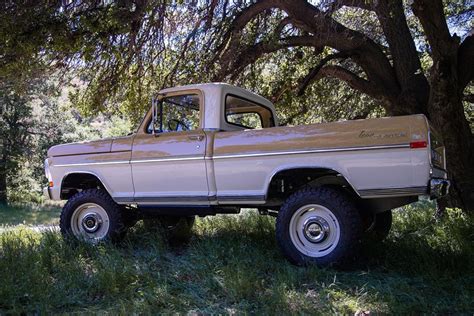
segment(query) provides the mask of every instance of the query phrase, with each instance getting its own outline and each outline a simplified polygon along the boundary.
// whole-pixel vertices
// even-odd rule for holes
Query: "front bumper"
[[[52,198],[50,190],[50,187],[44,187],[43,190],[43,197],[47,200],[51,200]]]
[[[437,199],[447,195],[449,192],[450,184],[451,186],[450,180],[439,178],[434,178],[430,180],[429,190],[430,198],[431,199]]]

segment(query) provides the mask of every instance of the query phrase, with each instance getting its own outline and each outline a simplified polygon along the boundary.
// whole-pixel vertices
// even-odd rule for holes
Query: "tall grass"
[[[274,235],[274,218],[255,215],[251,212],[236,216],[230,215],[205,218],[197,221],[192,239],[188,245],[170,246],[159,234],[146,231],[140,223],[132,230],[125,241],[119,245],[104,244],[94,247],[80,243],[66,244],[57,232],[36,233],[23,228],[0,234],[0,313],[61,313],[66,312],[153,313],[247,313],[270,314],[305,313],[321,314],[366,311],[385,313],[474,313],[474,221],[457,211],[449,211],[445,219],[439,222],[432,220],[432,210],[420,204],[405,208],[396,213],[393,231],[383,244],[363,247],[358,260],[352,270],[340,271],[315,267],[299,268],[291,265],[282,256],[277,248]]]

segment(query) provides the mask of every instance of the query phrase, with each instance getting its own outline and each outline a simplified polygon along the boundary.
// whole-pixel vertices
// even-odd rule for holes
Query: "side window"
[[[181,131],[194,130],[199,128],[200,110],[200,106],[199,95],[195,94],[189,94],[187,95],[172,96],[163,99],[158,106],[158,120],[156,133],[160,133],[176,131]],[[153,122],[150,121],[147,130],[148,134],[153,131]]]
[[[225,119],[227,123],[249,129],[259,129],[274,126],[273,114],[272,114],[271,110],[264,106],[242,98],[232,95],[227,95],[225,99]]]

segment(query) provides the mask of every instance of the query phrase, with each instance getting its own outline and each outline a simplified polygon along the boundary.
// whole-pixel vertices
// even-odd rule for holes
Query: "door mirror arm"
[[[163,113],[162,112],[163,105],[162,101],[165,95],[161,94],[156,95],[158,96],[152,98],[152,134],[156,136],[158,136],[157,132],[156,132],[158,128],[158,119],[159,121],[159,131],[163,131],[163,125],[162,127],[163,122],[162,117]]]

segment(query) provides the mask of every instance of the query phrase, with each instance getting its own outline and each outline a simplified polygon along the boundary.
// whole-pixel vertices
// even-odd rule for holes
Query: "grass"
[[[0,313],[94,313],[125,314],[134,313],[273,314],[344,314],[369,311],[373,313],[401,313],[472,314],[474,310],[474,221],[456,211],[449,211],[443,221],[433,222],[430,206],[418,204],[396,212],[394,227],[388,239],[382,244],[364,247],[355,266],[350,270],[320,269],[316,267],[302,268],[292,266],[282,257],[275,243],[273,218],[260,216],[250,212],[237,216],[230,215],[204,218],[197,221],[192,239],[188,245],[171,246],[158,234],[146,231],[140,223],[134,227],[124,242],[118,245],[103,244],[95,247],[79,243],[72,245],[66,244],[57,232],[37,233],[23,227],[0,233]]]
[[[8,206],[0,204],[0,226],[9,226],[22,224],[25,225],[57,225],[59,222],[59,216],[61,208],[59,204],[47,204],[43,205],[33,204],[19,204],[11,206]]]

